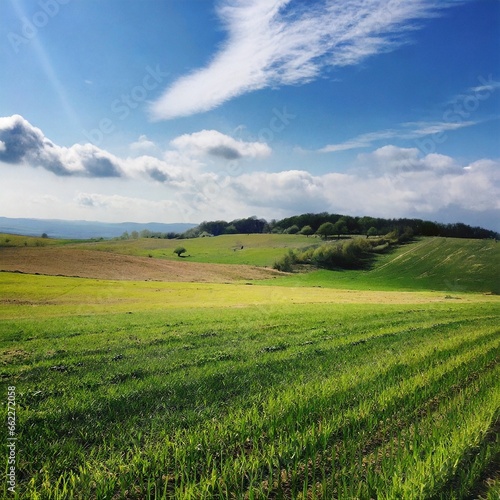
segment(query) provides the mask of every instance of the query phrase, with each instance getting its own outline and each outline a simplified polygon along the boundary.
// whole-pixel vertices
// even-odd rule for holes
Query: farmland
[[[197,281],[195,272],[185,283],[164,271],[163,279],[87,277],[35,275],[36,270],[0,273],[1,367],[2,392],[15,385],[17,408],[17,494],[11,495],[4,481],[0,490],[6,498],[68,499],[222,498],[423,499],[497,498],[499,486],[500,435],[500,299],[494,292],[498,250],[491,241],[424,239],[382,255],[369,271],[318,271],[298,274],[248,275],[243,269],[221,281],[205,275],[208,282]],[[289,245],[311,244],[306,237],[273,235],[272,245],[251,235],[234,235],[222,242],[216,238],[185,242],[189,252],[200,255],[206,240],[206,262],[193,263],[167,254],[162,240],[130,242],[154,258],[125,249],[129,242],[108,242],[27,248],[36,252],[89,252],[109,258],[107,245],[116,244],[113,256],[146,262],[207,266],[223,264],[246,249],[232,250],[238,236],[255,252],[247,264],[266,265]],[[477,273],[457,273],[466,259]],[[211,265],[210,254],[219,254],[222,247],[230,249]],[[11,253],[0,254],[0,267],[10,263]]]

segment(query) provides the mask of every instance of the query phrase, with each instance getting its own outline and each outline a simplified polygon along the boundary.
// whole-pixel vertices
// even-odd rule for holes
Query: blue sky
[[[500,230],[500,2],[496,0],[413,0],[329,0],[304,2],[297,0],[105,0],[7,0],[2,3],[0,21],[0,216],[124,221],[195,222],[255,215],[269,219],[313,211],[392,217],[416,217],[447,222],[461,221]]]

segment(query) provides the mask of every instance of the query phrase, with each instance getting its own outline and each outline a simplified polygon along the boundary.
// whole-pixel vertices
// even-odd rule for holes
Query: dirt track
[[[176,261],[121,255],[107,252],[64,248],[0,248],[0,271],[15,271],[32,274],[57,275],[102,279],[123,280],[147,280],[170,281],[199,282],[213,282],[217,283],[243,280],[266,279],[283,274],[275,270],[245,265],[207,264],[188,262],[180,259]]]

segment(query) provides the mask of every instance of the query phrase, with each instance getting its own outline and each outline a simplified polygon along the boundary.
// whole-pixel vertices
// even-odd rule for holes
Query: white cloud
[[[465,165],[450,156],[438,154],[424,154],[417,148],[404,148],[388,145],[358,156],[356,167],[342,173],[334,172],[316,175],[304,170],[284,170],[277,172],[248,171],[236,177],[225,171],[209,171],[202,155],[213,154],[210,148],[222,146],[230,148],[243,157],[258,158],[267,152],[265,144],[239,141],[212,130],[178,137],[173,142],[178,149],[168,151],[160,158],[148,155],[126,158],[120,158],[89,144],[64,148],[51,143],[41,132],[20,117],[0,118],[0,131],[5,148],[0,154],[0,164],[3,170],[0,188],[5,216],[23,216],[83,218],[97,220],[160,220],[172,222],[199,222],[203,220],[224,219],[229,220],[254,214],[271,219],[299,213],[328,211],[356,215],[435,218],[435,214],[457,211],[462,219],[469,214],[475,224],[481,216],[487,217],[491,227],[500,230],[500,160],[482,159]],[[108,175],[110,166],[120,173],[120,180]],[[49,168],[57,160],[60,170]],[[54,182],[53,173],[59,175],[60,181]],[[34,169],[38,164],[44,168]]]
[[[367,169],[342,173],[329,173],[322,175],[313,175],[308,172],[295,170],[272,173],[256,172],[236,177],[224,191],[226,197],[234,198],[243,197],[249,206],[249,212],[254,213],[253,207],[259,208],[261,213],[272,213],[285,209],[288,214],[312,211],[327,211],[357,215],[370,215],[386,217],[427,217],[451,207],[472,212],[482,212],[500,210],[500,161],[483,160],[464,166],[459,165],[452,157],[436,154],[422,156],[418,149],[386,146],[366,155],[360,155],[360,160]]]
[[[33,126],[19,114],[8,117],[0,117],[0,140],[4,146],[0,150],[0,162],[3,162],[16,165],[25,164],[35,167],[41,167],[59,176],[106,177],[120,177],[122,173],[119,166],[119,160],[110,153],[90,144],[81,145],[75,144],[69,148],[58,146],[47,139],[39,128]]]
[[[397,132],[394,130],[385,130],[387,131],[374,132],[363,134],[342,143],[328,145],[318,150],[318,152],[325,153],[344,151],[349,150],[369,147],[375,142],[380,140],[391,139],[397,136]]]
[[[74,200],[79,205],[86,207],[99,207],[122,212],[124,209],[134,211],[134,209],[142,209],[146,208],[151,209],[163,209],[175,206],[175,203],[169,200],[154,201],[140,198],[117,195],[109,195],[94,193],[78,193]]]
[[[442,135],[446,132],[476,125],[480,122],[474,121],[448,122],[435,121],[437,122],[426,122],[422,121],[418,122],[408,122],[400,125],[399,128],[367,133],[359,135],[352,139],[339,143],[326,145],[317,152],[329,153],[370,147],[375,143],[384,140],[393,139],[416,140],[423,137],[431,135],[440,135],[440,143],[443,140]]]
[[[440,134],[447,131],[457,130],[463,128],[473,126],[479,123],[475,121],[463,121],[459,122],[410,122],[403,124],[403,126],[412,129],[406,134],[403,133],[399,135],[403,138],[411,139],[429,135]]]
[[[171,145],[180,150],[187,151],[197,155],[208,155],[227,160],[234,160],[246,157],[251,158],[261,158],[271,155],[271,149],[266,143],[258,142],[247,142],[238,140],[214,130],[202,130],[202,131],[190,134],[185,134],[178,137],[171,141]]]
[[[384,0],[352,0],[345,2],[330,0],[312,5],[293,0],[221,0],[217,13],[228,33],[226,41],[207,66],[182,77],[173,83],[150,108],[153,119],[169,119],[210,110],[233,98],[245,93],[272,86],[302,84],[317,78],[325,67],[355,65],[368,56],[391,50],[405,42],[402,33],[416,27],[412,21],[436,15],[438,9],[452,5],[452,1],[433,2],[429,0],[414,0],[410,2],[388,2]]]
[[[138,140],[130,144],[130,149],[136,151],[149,151],[158,149],[154,142],[148,139],[146,135],[141,135]]]

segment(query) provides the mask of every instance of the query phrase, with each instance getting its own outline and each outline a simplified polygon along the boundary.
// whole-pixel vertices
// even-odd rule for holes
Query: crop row
[[[36,326],[28,320],[5,322],[6,330],[24,339],[17,344],[17,356],[3,346],[8,363],[1,370],[18,387],[19,443],[18,466],[19,498],[61,499],[72,498],[183,498],[465,498],[475,490],[500,451],[498,436],[500,397],[500,334],[495,306],[458,304],[415,307],[404,306],[287,306],[262,316],[261,311],[225,311],[136,315],[116,315],[76,318],[64,336],[64,318],[39,320]]]

